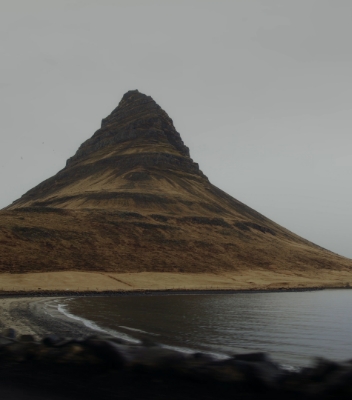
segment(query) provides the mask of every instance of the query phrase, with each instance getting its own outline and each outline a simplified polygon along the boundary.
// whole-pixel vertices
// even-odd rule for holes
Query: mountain
[[[169,116],[152,98],[134,90],[126,93],[115,110],[105,119],[91,138],[84,142],[62,170],[26,193],[22,197],[0,212],[0,272],[96,271],[118,273],[155,272],[231,274],[233,280],[247,271],[277,274],[283,273],[298,277],[324,276],[328,282],[331,271],[342,271],[349,274],[352,270],[352,261],[328,251],[294,234],[212,185],[193,160]]]

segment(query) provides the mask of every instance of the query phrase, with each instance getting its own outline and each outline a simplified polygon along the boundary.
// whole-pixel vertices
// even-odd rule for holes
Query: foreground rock
[[[186,354],[164,348],[154,343],[130,344],[122,340],[111,337],[91,336],[83,339],[61,338],[52,334],[38,341],[31,335],[16,336],[14,330],[7,330],[0,338],[0,396],[5,390],[15,393],[19,388],[26,393],[27,398],[39,398],[44,395],[48,398],[85,399],[227,399],[316,399],[346,399],[352,396],[352,361],[337,363],[322,359],[316,361],[313,367],[294,372],[283,370],[266,355],[261,353],[234,355],[222,361],[203,353]]]

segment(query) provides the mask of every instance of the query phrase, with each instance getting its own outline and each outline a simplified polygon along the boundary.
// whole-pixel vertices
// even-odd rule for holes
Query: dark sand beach
[[[73,320],[66,317],[61,313],[54,310],[49,314],[45,309],[44,305],[49,299],[53,299],[56,297],[24,297],[14,297],[0,298],[0,329],[12,328],[16,331],[18,335],[32,335],[39,338],[52,333],[62,337],[78,337],[90,335],[96,332],[82,324],[78,324]]]

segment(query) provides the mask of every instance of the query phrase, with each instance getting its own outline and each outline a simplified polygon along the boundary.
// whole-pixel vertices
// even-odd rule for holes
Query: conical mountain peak
[[[165,112],[151,97],[139,92],[138,90],[131,90],[124,94],[119,104],[112,112],[107,118],[103,119],[102,123],[102,127],[112,124],[117,123],[123,124],[124,122],[128,123],[131,117],[136,116],[140,118],[146,115],[151,115],[158,116],[166,121],[172,125],[172,121]]]
[[[143,140],[148,148],[148,141],[150,144],[161,143],[167,141],[180,155],[189,157],[189,150],[184,144],[179,134],[174,127],[172,119],[167,114],[151,97],[141,93],[137,90],[132,90],[125,94],[117,107],[112,111],[110,115],[102,120],[101,128],[89,139],[81,145],[77,152],[66,164],[69,165],[96,151],[108,146],[133,140]]]
[[[135,90],[126,93],[116,108],[102,122],[101,126],[92,137],[85,141],[63,169],[25,194],[0,214],[0,272],[39,272],[53,270],[128,272],[173,272],[192,273],[188,282],[196,282],[195,273],[207,273],[207,287],[215,278],[224,288],[236,287],[242,275],[242,288],[300,287],[303,280],[305,285],[315,286],[319,276],[321,284],[331,286],[332,271],[350,271],[346,283],[351,281],[352,261],[331,253],[295,235],[212,185],[189,156],[189,152],[166,112],[150,97]],[[124,282],[130,278],[124,275],[121,279],[113,277],[114,282]],[[336,282],[341,285],[340,275],[336,273]],[[127,284],[130,290],[133,284]]]

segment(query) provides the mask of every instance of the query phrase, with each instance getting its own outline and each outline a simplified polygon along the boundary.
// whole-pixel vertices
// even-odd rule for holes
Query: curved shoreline
[[[200,289],[192,289],[188,290],[180,289],[145,290],[113,291],[43,291],[12,291],[0,292],[0,299],[11,298],[26,298],[31,297],[35,298],[50,297],[100,297],[135,296],[166,295],[187,295],[220,294],[235,294],[276,293],[301,292],[331,290],[351,290],[352,287],[341,286],[341,287],[332,286],[330,287],[324,286],[322,287],[288,288],[268,289],[210,289],[206,290]]]
[[[86,338],[90,332],[82,332],[82,326],[68,338],[64,334],[69,322],[60,317],[55,323],[56,317],[41,318],[44,302],[55,298],[33,298],[1,299],[0,304],[0,317],[12,318],[22,316],[24,327],[29,320],[31,324],[26,332],[11,336],[11,332],[0,334],[0,398],[31,400],[38,399],[76,400],[97,399],[116,400],[117,398],[150,400],[157,398],[166,398],[171,400],[216,399],[231,400],[235,398],[241,400],[285,399],[289,400],[340,399],[350,399],[351,389],[352,361],[338,362],[319,359],[310,367],[295,371],[285,369],[263,353],[253,353],[235,354],[225,359],[215,359],[209,354],[201,352],[186,354],[150,343],[132,344],[118,338],[95,335]],[[47,323],[51,324],[51,335],[43,334],[39,329],[44,329]]]
[[[15,330],[18,335],[32,335],[36,337],[40,337],[52,333],[64,337],[69,337],[88,336],[97,332],[65,316],[58,311],[53,310],[49,314],[45,308],[49,299],[54,300],[56,296],[37,297],[29,296],[23,296],[21,297],[9,297],[0,299],[0,329],[4,330],[10,328]]]
[[[54,332],[59,335],[64,336],[71,336],[96,334],[96,330],[89,328],[82,323],[69,318],[53,308],[49,314],[45,308],[48,304],[48,302],[56,299],[62,299],[84,297],[110,297],[133,296],[151,296],[158,295],[162,296],[179,295],[233,294],[246,293],[261,293],[270,291],[227,290],[216,291],[208,290],[166,290],[140,291],[116,291],[94,292],[68,292],[56,291],[12,292],[0,293],[0,329],[12,328],[16,330],[18,334],[29,334],[38,337]],[[315,288],[297,289],[272,290],[269,292],[295,292],[315,290],[322,290]]]
[[[214,358],[207,352],[187,354],[152,343],[128,343],[122,339],[100,333],[79,321],[69,318],[59,311],[57,306],[65,299],[75,297],[65,292],[65,296],[15,295],[0,298],[0,330],[13,327],[17,332],[17,339],[8,339],[5,332],[1,337],[0,353],[2,379],[0,379],[0,395],[9,391],[13,396],[17,395],[18,382],[22,382],[19,388],[31,399],[37,399],[46,393],[48,398],[58,390],[62,390],[62,398],[69,399],[72,393],[80,392],[80,397],[73,396],[74,400],[92,398],[101,399],[101,386],[108,391],[108,398],[114,399],[117,392],[127,399],[144,398],[150,400],[161,390],[165,397],[173,400],[198,398],[193,393],[202,394],[201,398],[207,398],[240,399],[312,399],[349,398],[351,391],[352,361],[340,362],[319,359],[310,367],[297,370],[288,370],[262,353],[237,354],[222,360]],[[214,294],[214,291],[174,291],[140,292],[110,293],[105,295],[128,296],[194,294]],[[239,293],[268,293],[268,291],[220,291],[216,294]],[[284,292],[310,291],[306,288],[297,290],[291,289]],[[77,293],[76,297],[83,297],[88,294]],[[143,397],[146,391],[150,391],[150,396]],[[271,290],[270,292],[283,292],[282,290]]]
[[[341,288],[320,288],[314,287],[312,288],[280,289],[270,290],[170,290],[128,291],[82,292],[60,292],[56,291],[0,293],[0,330],[11,328],[16,330],[18,334],[29,334],[39,337],[50,333],[54,333],[64,337],[68,337],[97,334],[98,330],[88,326],[78,319],[71,318],[52,306],[56,299],[66,300],[64,299],[86,297],[114,297],[137,296],[159,296],[206,295],[226,295],[270,293],[294,293],[314,291],[350,289],[345,287]]]

